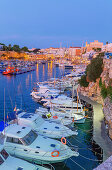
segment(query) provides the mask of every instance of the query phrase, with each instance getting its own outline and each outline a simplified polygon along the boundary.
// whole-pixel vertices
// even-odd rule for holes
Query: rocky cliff
[[[94,100],[103,105],[103,109],[105,120],[105,121],[108,126],[107,125],[109,132],[108,130],[110,138],[112,139],[112,103],[109,97],[108,97],[104,100],[101,95],[101,88],[99,86],[99,82],[100,78],[99,78],[95,81],[97,82],[90,82],[88,87],[83,87],[79,86],[78,90],[84,95],[87,96],[93,100]],[[103,71],[100,77],[101,77],[102,81],[102,83],[105,83],[105,86],[108,87],[108,86],[111,82],[111,87],[112,85],[112,59],[103,59]]]

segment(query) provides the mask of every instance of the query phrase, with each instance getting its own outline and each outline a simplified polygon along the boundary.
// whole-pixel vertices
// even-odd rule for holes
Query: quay
[[[79,93],[79,95],[80,99],[81,99],[89,103],[89,104],[93,105],[93,139],[103,150],[103,162],[107,160],[112,154],[112,142],[110,138],[109,138],[107,133],[106,130],[104,122],[104,118],[102,105],[92,100],[86,96],[83,96],[83,95]]]

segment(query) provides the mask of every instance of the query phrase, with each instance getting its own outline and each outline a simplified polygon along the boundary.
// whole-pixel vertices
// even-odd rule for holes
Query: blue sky
[[[112,42],[112,0],[1,0],[0,3],[0,41],[7,44],[11,43],[12,44],[18,44],[21,46],[27,46],[30,48],[34,47],[39,48],[46,48],[51,46],[54,47],[80,46],[85,45],[86,40],[89,42],[97,39],[105,43],[107,41]]]

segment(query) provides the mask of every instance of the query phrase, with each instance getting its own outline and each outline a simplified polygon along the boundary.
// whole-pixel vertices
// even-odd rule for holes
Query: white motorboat
[[[36,99],[39,100],[43,98],[47,98],[56,97],[58,94],[59,96],[60,91],[58,90],[48,88],[48,86],[41,86],[43,85],[39,86],[39,90],[37,91],[33,90],[30,95]]]
[[[13,155],[19,158],[21,158],[28,161],[40,164],[41,163],[46,164],[51,163],[55,163],[64,161],[64,160],[69,158],[72,156],[78,156],[79,154],[79,153],[70,149],[71,148],[67,146],[56,140],[48,138],[44,136],[39,135],[29,127],[21,126],[17,124],[13,124],[11,125],[6,127],[2,133],[6,135],[5,136],[4,146],[7,152],[8,151],[13,157]]]
[[[49,108],[53,108],[53,110],[51,109],[51,113],[56,115],[57,116],[62,116],[63,114],[64,118],[66,116],[73,118],[74,118],[74,122],[77,123],[84,123],[86,118],[85,117],[85,109],[84,111],[83,107],[81,103],[78,103],[78,99],[77,102],[77,103],[73,101],[73,98],[68,97],[64,95],[62,95],[58,96],[58,97],[48,101],[45,102],[47,103],[42,104],[46,107]]]
[[[62,114],[57,114],[53,112],[55,111],[51,112],[53,111],[48,112],[47,108],[46,110],[44,110],[40,108],[38,109],[36,109],[35,113],[39,114],[44,120],[48,121],[53,122],[64,125],[68,125],[72,124],[73,120],[70,116],[69,118],[68,115],[66,117],[64,114],[60,115]]]
[[[40,109],[42,108],[36,109],[35,113],[36,113],[42,116],[43,119],[44,117],[44,119],[49,121],[52,122],[60,123],[64,125],[68,125],[74,123],[72,122],[77,123],[84,123],[86,118],[86,116],[81,113],[74,113],[74,111],[70,110],[72,111],[66,111],[65,109],[65,111],[55,107],[52,107],[54,108],[49,110],[51,111]]]
[[[83,112],[82,106],[83,108],[82,104],[78,103],[78,106],[77,103],[73,101],[73,99],[63,95],[62,96],[58,96],[58,97],[51,100],[50,100],[44,104],[43,105],[47,107],[51,107],[52,106],[53,107],[54,106],[63,110],[70,111],[70,110],[74,110],[74,112],[79,113]]]
[[[38,165],[34,165],[28,162],[21,159],[10,156],[7,151],[3,148],[3,145],[0,145],[0,170],[38,170],[36,169],[41,170],[48,170],[48,168],[44,168],[44,167]]]
[[[18,114],[18,119],[17,117],[18,124],[22,125],[23,126],[29,126],[33,129],[40,134],[48,137],[55,138],[68,137],[73,135],[77,135],[78,133],[77,131],[73,131],[67,127],[62,124],[57,124],[56,122],[48,121],[44,120],[41,116],[37,114],[31,113],[21,112],[23,113]]]

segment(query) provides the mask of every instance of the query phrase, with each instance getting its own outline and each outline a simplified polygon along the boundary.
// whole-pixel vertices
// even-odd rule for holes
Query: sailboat
[[[74,102],[73,100],[74,86],[73,84],[72,97],[73,98],[68,97],[64,95],[59,96],[56,98],[52,99],[52,101],[49,101],[44,104],[43,105],[47,107],[51,108],[51,104],[52,105],[52,109],[50,109],[51,114],[54,114],[54,116],[63,116],[63,119],[66,115],[69,118],[73,118],[74,122],[77,123],[84,123],[86,118],[85,115],[85,110],[83,108],[82,104],[80,102],[78,95],[78,89],[77,92],[77,102]]]

